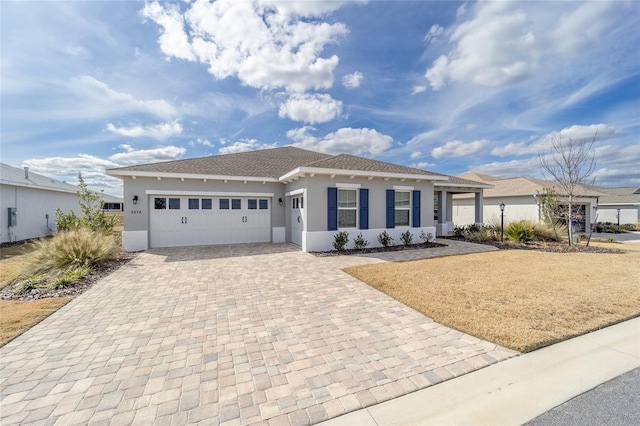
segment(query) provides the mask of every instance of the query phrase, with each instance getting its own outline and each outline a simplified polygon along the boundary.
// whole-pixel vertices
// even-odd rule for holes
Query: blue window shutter
[[[361,188],[359,191],[360,198],[359,201],[360,205],[359,212],[359,229],[369,229],[369,219],[368,215],[369,209],[369,203],[368,198],[369,190],[365,188]]]
[[[421,226],[420,215],[420,198],[421,192],[418,190],[414,190],[412,193],[412,224],[413,228]]]
[[[395,228],[395,190],[386,190],[386,227],[390,229]]]
[[[332,231],[338,229],[338,189],[334,187],[328,187],[327,212],[327,222],[328,230]]]

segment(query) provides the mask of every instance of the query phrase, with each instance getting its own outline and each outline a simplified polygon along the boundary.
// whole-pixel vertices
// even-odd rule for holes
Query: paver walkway
[[[163,249],[144,252],[38,325],[0,349],[0,423],[87,424],[185,424],[202,422],[208,424],[311,424],[399,396],[513,356],[515,352],[450,329],[435,322],[340,271],[337,258],[317,258],[286,244]],[[366,257],[342,256],[347,263],[381,261]]]

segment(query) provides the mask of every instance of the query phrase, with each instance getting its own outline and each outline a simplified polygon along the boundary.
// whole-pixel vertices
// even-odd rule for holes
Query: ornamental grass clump
[[[39,287],[45,287],[58,288],[74,284],[92,273],[96,267],[102,263],[116,259],[120,252],[115,236],[98,231],[93,231],[87,228],[78,228],[60,232],[51,238],[38,241],[29,261],[22,276],[25,277],[17,284],[16,291],[20,293],[27,293]]]
[[[57,270],[63,272],[70,269],[82,267],[91,267],[105,261],[111,260],[116,258],[120,250],[113,235],[104,234],[103,232],[95,231],[85,228],[80,228],[72,230],[64,231],[57,234],[52,238],[39,241],[34,256],[33,272],[49,272]]]

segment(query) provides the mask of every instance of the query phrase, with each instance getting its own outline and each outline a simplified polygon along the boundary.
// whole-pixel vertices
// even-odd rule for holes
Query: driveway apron
[[[318,258],[287,244],[162,249],[142,253],[38,325],[0,349],[1,424],[37,423],[58,424],[311,424],[391,399],[469,372],[515,355],[512,351],[443,326],[339,270],[341,263],[335,258]],[[345,256],[349,264],[379,262],[376,258]]]

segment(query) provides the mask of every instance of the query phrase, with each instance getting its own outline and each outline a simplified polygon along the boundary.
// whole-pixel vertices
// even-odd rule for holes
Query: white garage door
[[[271,202],[270,198],[245,197],[167,196],[153,195],[150,200],[151,213],[150,218],[150,247],[167,247],[264,242],[271,242]]]

